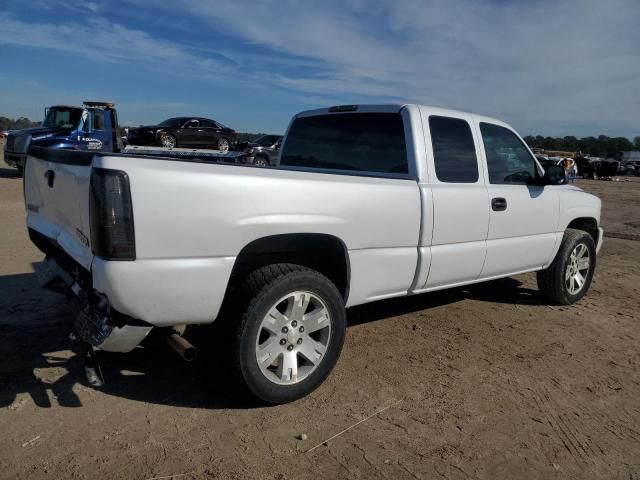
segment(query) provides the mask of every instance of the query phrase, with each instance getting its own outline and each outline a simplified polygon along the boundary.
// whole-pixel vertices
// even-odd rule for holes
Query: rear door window
[[[285,142],[281,160],[281,166],[301,167],[317,169],[353,172],[393,174],[408,174],[408,162],[402,116],[398,113],[340,113],[296,118],[292,124]]]
[[[532,156],[519,138],[512,132],[504,127],[487,123],[480,123],[480,128],[483,139],[490,184],[527,184],[536,178],[536,165]]]
[[[476,183],[479,177],[477,157],[473,137],[470,126],[466,120],[440,116],[430,116],[429,121],[434,157],[435,170],[436,176],[440,182],[455,183]]]

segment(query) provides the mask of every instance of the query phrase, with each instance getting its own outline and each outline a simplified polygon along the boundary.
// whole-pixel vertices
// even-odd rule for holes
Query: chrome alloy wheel
[[[262,168],[269,166],[269,164],[267,160],[264,157],[260,156],[261,157],[257,157],[254,161],[253,164],[258,167],[264,167]]]
[[[579,243],[573,250],[567,263],[565,274],[565,284],[568,291],[571,295],[575,295],[581,291],[586,281],[590,268],[591,262],[589,250],[585,244]]]
[[[172,135],[168,134],[161,134],[160,138],[162,146],[166,148],[175,148],[176,144],[176,140],[175,139]]]
[[[229,152],[230,145],[228,140],[224,138],[222,138],[218,140],[218,150],[223,153],[225,153]]]
[[[256,341],[256,360],[263,375],[271,382],[282,385],[290,385],[303,381],[322,363],[331,338],[331,318],[327,306],[317,295],[304,291],[295,291],[283,297],[274,304],[260,324]]]

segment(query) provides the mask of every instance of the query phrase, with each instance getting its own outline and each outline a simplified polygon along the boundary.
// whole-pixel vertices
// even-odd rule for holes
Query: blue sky
[[[165,2],[154,0],[89,1],[61,0],[0,0],[0,116],[40,118],[45,105],[60,103],[77,104],[86,99],[115,100],[123,125],[154,123],[174,115],[199,115],[213,118],[240,131],[282,133],[292,115],[301,110],[342,103],[416,102],[482,113],[505,120],[525,134],[586,136],[596,134],[633,137],[640,134],[640,0],[481,1],[477,0],[331,0],[311,2],[293,0],[247,1],[242,0]]]

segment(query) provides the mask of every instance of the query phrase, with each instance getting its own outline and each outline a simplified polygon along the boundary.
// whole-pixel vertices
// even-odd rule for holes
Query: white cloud
[[[170,70],[174,73],[181,72],[188,74],[204,74],[217,77],[226,71],[227,66],[210,58],[197,56],[175,43],[153,37],[144,31],[126,27],[99,17],[88,18],[84,23],[75,22],[61,25],[50,23],[29,23],[17,20],[6,14],[0,14],[0,44],[4,44],[60,50],[78,54],[93,60],[127,63],[140,63]]]
[[[177,25],[210,25],[201,31],[202,44],[181,44],[160,39],[142,30],[129,28],[101,17],[65,24],[22,22],[0,13],[0,43],[67,50],[92,59],[157,65],[190,75],[231,78],[256,91],[272,84],[299,95],[301,108],[321,99],[334,99],[346,103],[407,100],[488,114],[506,120],[524,132],[559,135],[604,133],[631,136],[640,134],[637,120],[640,104],[637,87],[640,82],[640,0],[554,0],[515,1],[493,0],[329,0],[322,2],[282,0],[207,2],[187,0],[179,5],[148,0],[127,0],[130,4],[108,6],[128,11],[137,19],[148,12]],[[236,40],[236,48],[228,41],[220,50],[206,41],[215,32]],[[110,11],[96,1],[94,7],[104,16]],[[77,40],[91,37],[91,43]],[[79,2],[68,1],[75,9]]]
[[[421,0],[399,0],[322,2],[313,5],[293,0],[270,0],[259,3],[238,0],[213,5],[191,0],[187,4],[192,14],[208,19],[212,27],[223,28],[249,42],[266,46],[278,53],[316,60],[323,66],[311,75],[274,73],[271,81],[307,94],[314,94],[362,97],[398,98],[477,111],[504,118],[529,131],[560,132],[566,124],[584,130],[618,132],[629,135],[638,131],[637,120],[640,103],[637,87],[640,77],[640,3],[636,0],[574,0],[519,2],[483,2],[464,0],[425,2]]]

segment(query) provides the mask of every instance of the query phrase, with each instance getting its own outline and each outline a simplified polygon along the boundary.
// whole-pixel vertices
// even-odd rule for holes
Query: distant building
[[[640,161],[640,150],[635,150],[637,151],[628,151],[620,152],[620,160],[623,161]]]

